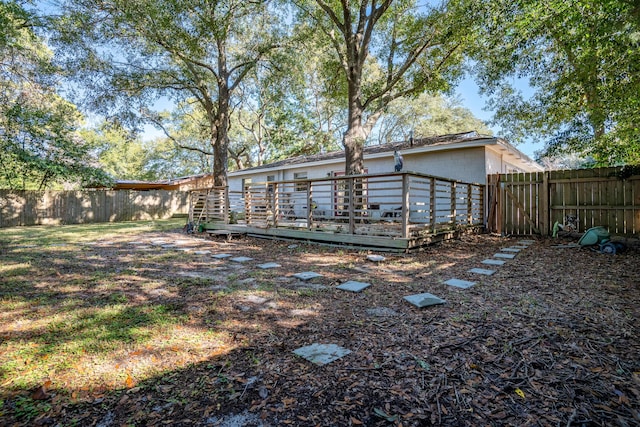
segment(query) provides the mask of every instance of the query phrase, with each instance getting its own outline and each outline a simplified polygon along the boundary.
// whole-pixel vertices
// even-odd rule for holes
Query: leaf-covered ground
[[[406,255],[388,255],[380,264],[366,260],[368,252],[245,238],[227,241],[183,234],[177,229],[163,230],[141,227],[90,234],[91,227],[49,240],[33,231],[25,245],[16,235],[0,234],[0,425],[185,425],[238,426],[449,425],[631,426],[640,424],[640,253],[635,247],[618,255],[604,255],[585,248],[559,248],[557,239],[538,240],[488,277],[467,272],[472,268],[492,268],[480,262],[519,240],[486,235],[467,236]],[[292,350],[314,343],[333,343],[351,350],[350,355],[319,367],[295,355]],[[428,292],[445,299],[448,304],[419,309],[402,300],[405,295]],[[371,283],[371,287],[356,294],[334,289],[348,279]],[[478,282],[467,290],[442,283],[450,277]],[[303,271],[316,271],[324,276],[304,283],[290,276]],[[221,252],[252,259],[242,264],[210,257]],[[281,268],[262,270],[256,265],[276,261]]]

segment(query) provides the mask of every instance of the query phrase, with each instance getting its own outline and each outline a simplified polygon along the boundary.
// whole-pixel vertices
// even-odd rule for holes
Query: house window
[[[307,178],[307,172],[296,172],[298,173],[294,173],[294,180],[306,180]],[[300,183],[296,183],[295,186],[295,191],[305,191],[307,190],[307,186],[306,182],[302,182]]]
[[[246,178],[242,179],[242,186],[243,192],[247,186],[251,185],[251,178]]]

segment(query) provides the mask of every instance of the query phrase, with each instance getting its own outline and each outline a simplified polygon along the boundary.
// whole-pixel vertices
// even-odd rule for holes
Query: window
[[[307,172],[296,172],[298,173],[294,173],[294,180],[306,180],[307,178]],[[296,183],[295,186],[295,191],[305,191],[307,190],[307,186],[306,182],[302,182],[300,183]]]

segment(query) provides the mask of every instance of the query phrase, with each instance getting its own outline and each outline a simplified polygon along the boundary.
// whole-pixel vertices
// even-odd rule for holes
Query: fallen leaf
[[[353,417],[350,417],[350,420],[352,424],[357,425],[361,425],[363,424],[362,421],[359,420]]]
[[[520,388],[516,388],[515,391],[515,393],[519,396],[524,399],[526,398],[525,395],[525,394]]]
[[[129,373],[127,376],[125,380],[125,384],[128,389],[132,388],[135,386],[135,382]]]

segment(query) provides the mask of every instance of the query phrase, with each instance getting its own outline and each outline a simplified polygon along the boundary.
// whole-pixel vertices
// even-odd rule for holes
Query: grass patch
[[[184,219],[162,221],[48,227],[25,227],[0,230],[0,241],[4,249],[0,254],[0,303],[3,308],[0,318],[0,392],[4,394],[29,391],[45,383],[60,391],[127,388],[154,375],[206,359],[212,354],[226,351],[228,333],[218,328],[211,330],[202,324],[194,324],[193,316],[185,312],[184,298],[191,291],[196,297],[207,281],[184,278],[174,280],[170,265],[185,255],[174,251],[162,251],[157,254],[131,256],[130,241],[148,238],[148,232],[181,229]],[[12,402],[14,413],[21,419],[30,419],[48,409],[45,405],[22,394]],[[154,264],[153,277],[146,277],[140,262],[142,258]],[[86,245],[95,241],[114,242],[101,248]]]
[[[10,244],[20,246],[24,249],[34,249],[23,247],[33,245],[42,246],[56,244],[76,244],[119,239],[135,233],[139,233],[170,230],[180,228],[184,225],[184,219],[169,219],[163,220],[132,222],[69,225],[63,226],[42,226],[16,227],[0,229],[0,240]]]

